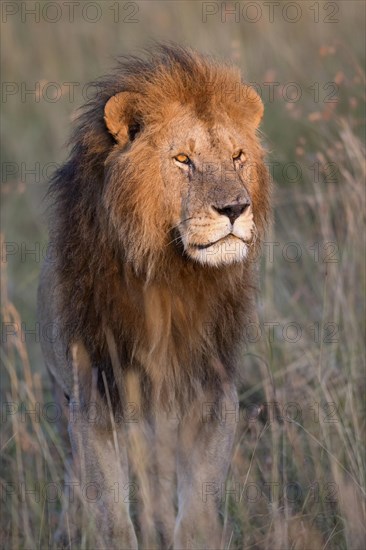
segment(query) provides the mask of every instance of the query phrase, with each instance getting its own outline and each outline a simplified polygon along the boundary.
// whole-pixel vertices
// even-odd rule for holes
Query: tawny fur
[[[55,281],[49,286],[55,297],[58,328],[66,354],[73,342],[82,342],[99,373],[98,386],[101,394],[105,391],[100,372],[105,371],[114,408],[121,405],[114,377],[106,336],[106,329],[112,333],[122,371],[133,370],[138,373],[143,388],[144,408],[176,405],[182,411],[203,388],[219,390],[223,382],[234,378],[245,325],[250,319],[255,285],[255,258],[265,229],[269,210],[269,188],[268,175],[263,163],[263,152],[256,134],[263,107],[256,94],[241,82],[238,69],[178,47],[163,46],[145,60],[129,57],[121,60],[115,73],[96,84],[97,95],[84,109],[72,139],[73,146],[70,158],[55,175],[51,189],[54,204],[51,218],[50,239],[56,252],[56,262],[49,268]],[[207,132],[211,152],[220,150],[220,135],[216,127],[232,128],[245,144],[250,160],[250,176],[246,187],[251,198],[255,237],[250,241],[246,261],[209,267],[193,260],[186,255],[174,231],[172,215],[180,210],[180,198],[176,192],[176,177],[161,165],[161,154],[172,147],[167,137],[169,124],[176,119],[188,133],[187,121],[192,119],[199,127],[198,134]],[[136,95],[131,116],[138,134],[132,143],[123,144],[107,129],[104,110],[109,99],[124,90]],[[71,375],[62,377],[65,393],[72,392]],[[225,186],[215,182],[219,199]],[[213,183],[205,181],[201,184],[209,190]],[[222,370],[215,368],[215,364],[224,365]]]
[[[155,547],[158,539],[162,548],[218,548],[222,544],[217,495],[205,501],[201,492],[206,485],[221,487],[229,467],[234,438],[238,405],[235,383],[246,324],[250,321],[254,302],[256,259],[269,214],[269,183],[262,150],[256,133],[264,108],[255,92],[242,83],[237,69],[176,46],[162,46],[145,59],[123,58],[113,76],[96,83],[96,97],[86,106],[76,126],[70,158],[56,173],[50,190],[53,201],[49,235],[54,253],[43,267],[39,292],[39,316],[44,328],[42,346],[46,362],[58,387],[57,395],[64,403],[75,474],[83,483],[98,483],[102,496],[98,502],[87,504],[99,547],[137,549],[138,543],[127,501],[115,501],[110,487],[126,487],[132,471],[143,496],[143,512],[139,518],[143,547]],[[79,523],[80,513],[71,509],[63,514],[56,539],[79,546],[82,527]],[[90,422],[86,412],[90,404],[98,405],[98,421]],[[129,424],[129,406],[137,407],[138,422]],[[241,206],[235,220],[229,217],[226,205]],[[213,405],[213,415],[204,416],[205,405]],[[175,511],[175,474],[178,488],[178,505]],[[167,411],[173,411],[176,420],[167,417]]]

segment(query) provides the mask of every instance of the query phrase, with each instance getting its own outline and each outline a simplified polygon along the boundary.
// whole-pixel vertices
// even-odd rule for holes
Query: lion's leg
[[[50,376],[52,383],[52,392],[55,402],[61,414],[57,417],[57,430],[60,440],[60,454],[63,458],[64,474],[64,481],[62,507],[56,531],[54,535],[54,542],[58,548],[68,548],[72,547],[79,542],[80,534],[80,526],[77,521],[79,514],[78,500],[71,489],[75,486],[75,480],[72,473],[72,452],[68,430],[68,406],[67,399],[62,389],[56,382],[51,372]]]
[[[94,532],[93,539],[96,547],[112,549],[137,549],[137,540],[129,512],[129,498],[130,488],[128,476],[128,468],[125,438],[121,426],[110,427],[105,425],[105,416],[102,423],[91,421],[75,402],[70,401],[71,410],[70,414],[69,431],[72,444],[74,463],[76,467],[81,486],[81,496],[84,508],[84,517]]]
[[[174,529],[176,514],[176,451],[178,422],[173,413],[168,415],[161,413],[156,416],[154,445],[155,457],[155,476],[153,484],[154,492],[156,496],[155,515],[155,520],[161,541],[161,547],[165,549],[171,548],[173,544]]]
[[[195,402],[182,423],[180,430],[178,448],[178,486],[179,508],[175,529],[174,544],[175,550],[182,549],[220,549],[222,531],[219,516],[219,508],[222,492],[231,458],[232,449],[238,416],[238,403],[237,394],[234,386],[227,384],[224,393],[218,404],[213,402],[214,398],[207,393],[205,401]],[[217,415],[212,412],[215,406],[217,410]]]
[[[160,412],[128,426],[129,444],[129,465],[137,482],[139,498],[139,524],[141,532],[141,542],[142,548],[153,549],[159,548],[165,550],[172,549],[176,514],[176,445],[178,420],[172,416],[168,417],[166,413]]]
[[[58,524],[57,529],[54,535],[54,542],[57,548],[72,548],[80,543],[81,533],[81,526],[78,520],[80,513],[80,502],[76,493],[73,489],[78,483],[73,475],[72,470],[73,462],[70,448],[70,454],[67,454],[65,458],[65,465],[64,486],[62,508]]]

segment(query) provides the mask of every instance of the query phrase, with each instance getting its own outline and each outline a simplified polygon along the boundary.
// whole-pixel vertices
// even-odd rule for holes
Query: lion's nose
[[[220,208],[215,206],[213,207],[219,214],[227,216],[232,224],[234,224],[235,220],[250,206],[251,202],[248,198],[245,202],[241,203],[237,203],[225,206]]]

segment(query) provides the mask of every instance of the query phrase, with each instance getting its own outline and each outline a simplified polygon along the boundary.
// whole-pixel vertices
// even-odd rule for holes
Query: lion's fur
[[[74,342],[82,342],[99,374],[98,384],[100,391],[104,392],[100,372],[105,372],[114,406],[120,407],[106,336],[107,329],[113,334],[121,367],[125,371],[132,369],[139,374],[145,408],[160,403],[167,405],[175,403],[183,410],[203,386],[218,390],[224,382],[234,378],[238,351],[243,340],[244,326],[250,320],[255,283],[253,260],[265,228],[269,209],[269,186],[261,147],[255,135],[256,118],[262,116],[254,102],[234,100],[240,78],[238,70],[179,47],[163,46],[145,59],[127,57],[120,60],[115,74],[96,83],[96,96],[84,109],[72,139],[73,148],[69,159],[56,173],[50,189],[54,204],[51,218],[50,239],[56,252],[56,260],[52,270],[57,301],[56,309],[66,349]],[[252,192],[253,211],[258,237],[246,262],[210,267],[190,261],[170,242],[174,239],[168,223],[169,204],[164,199],[166,193],[157,161],[156,139],[163,139],[166,125],[181,104],[188,105],[204,125],[214,125],[216,116],[224,112],[234,125],[241,124],[253,159],[254,181]],[[139,112],[144,130],[134,148],[134,162],[126,161],[105,125],[104,110],[107,100],[122,90],[139,93]],[[69,393],[73,389],[64,381],[64,392]]]

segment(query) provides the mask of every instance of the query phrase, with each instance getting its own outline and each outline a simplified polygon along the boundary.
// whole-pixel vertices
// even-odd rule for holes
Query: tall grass
[[[2,26],[4,80],[33,87],[35,82],[81,82],[77,89],[112,66],[111,57],[145,45],[148,37],[174,39],[239,63],[247,79],[260,84],[266,106],[263,134],[274,179],[274,218],[262,256],[257,323],[250,328],[250,343],[243,357],[240,418],[229,479],[221,497],[225,548],[292,549],[362,549],[365,544],[365,511],[364,304],[365,272],[364,266],[365,182],[363,37],[364,5],[360,2],[339,2],[338,24],[313,23],[306,1],[302,3],[303,17],[296,25],[287,23],[279,16],[271,24],[265,16],[255,25],[244,21],[223,23],[218,15],[202,23],[202,4],[195,2],[139,2],[139,24],[113,24],[105,2],[102,19],[95,25],[79,19],[73,24],[63,19],[55,24],[10,18]],[[23,103],[20,93],[9,96],[3,104],[3,160],[20,168],[13,176],[3,175],[3,202],[2,313],[3,317],[2,374],[1,481],[2,499],[0,539],[3,548],[49,548],[60,517],[61,497],[54,491],[62,484],[65,456],[49,409],[43,407],[52,400],[37,337],[12,328],[35,329],[35,295],[42,250],[47,238],[44,219],[46,178],[22,177],[21,163],[32,169],[36,163],[62,162],[67,153],[63,147],[75,109],[84,101],[78,90],[72,103],[63,85],[63,95],[56,103],[27,96]],[[299,101],[287,101],[283,98],[289,82],[295,82],[302,91]],[[335,88],[337,102],[326,102],[326,95]],[[277,82],[273,99],[268,95],[269,83]],[[93,540],[84,539],[83,548],[93,547]],[[39,244],[39,254],[24,253]],[[139,524],[148,525],[149,517],[144,517]],[[25,414],[28,409],[40,414]]]

